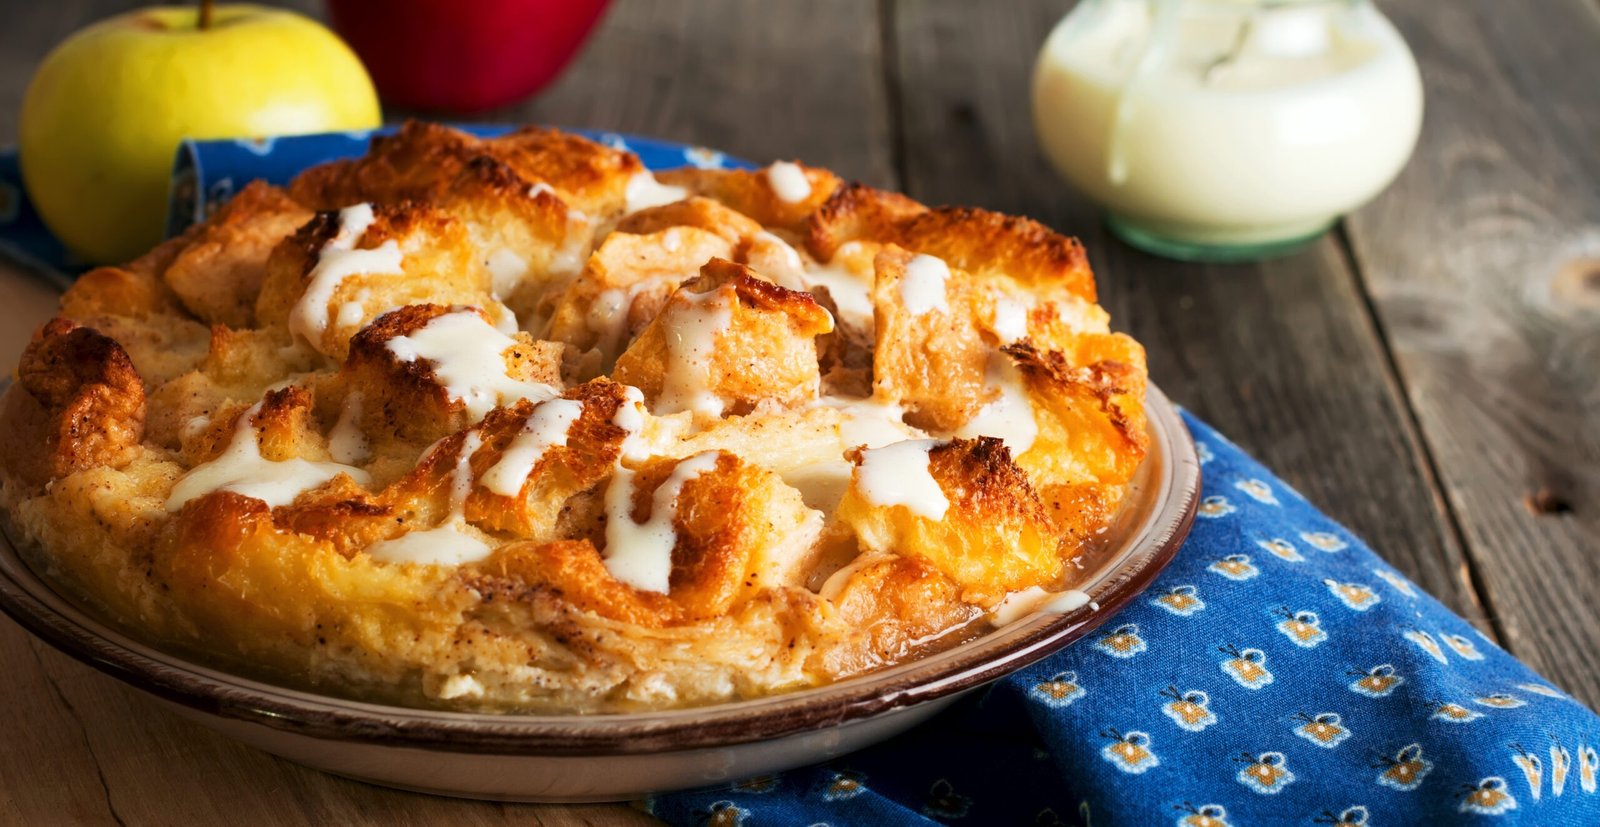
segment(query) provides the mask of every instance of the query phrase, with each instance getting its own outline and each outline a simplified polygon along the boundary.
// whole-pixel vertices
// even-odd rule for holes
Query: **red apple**
[[[334,28],[363,60],[383,99],[391,103],[414,108],[471,112],[515,102],[546,86],[566,67],[598,20],[610,0],[327,0],[329,15]]]

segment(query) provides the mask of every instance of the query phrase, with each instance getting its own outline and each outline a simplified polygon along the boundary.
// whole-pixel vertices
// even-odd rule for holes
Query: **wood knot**
[[[1558,301],[1600,309],[1600,258],[1585,257],[1572,260],[1562,265],[1558,270],[1551,284],[1551,293]]]
[[[1569,501],[1562,495],[1546,487],[1542,487],[1526,495],[1523,499],[1524,506],[1535,516],[1563,515],[1572,512],[1572,507]]]

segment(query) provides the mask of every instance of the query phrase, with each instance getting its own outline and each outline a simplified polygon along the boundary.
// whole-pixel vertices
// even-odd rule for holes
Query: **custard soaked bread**
[[[1000,608],[1073,588],[1084,556],[1112,520],[1146,449],[1144,352],[1131,338],[1109,332],[1081,246],[1033,222],[978,210],[930,207],[791,162],[752,171],[679,170],[652,176],[633,155],[555,131],[530,128],[485,141],[439,126],[411,123],[360,158],[309,169],[284,190],[254,183],[205,222],[132,263],[88,272],[63,298],[60,316],[37,330],[0,405],[0,468],[9,527],[52,573],[139,635],[341,695],[465,709],[590,712],[705,704],[817,685],[909,658],[987,629]]]

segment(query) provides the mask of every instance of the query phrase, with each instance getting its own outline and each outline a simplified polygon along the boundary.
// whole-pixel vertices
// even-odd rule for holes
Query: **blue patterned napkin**
[[[955,823],[981,825],[1119,824],[1218,827],[1253,825],[1393,825],[1484,822],[1600,826],[1600,719],[1482,636],[1214,430],[1185,413],[1203,462],[1203,501],[1191,536],[1152,588],[1086,639],[967,698],[934,721],[899,738],[823,765],[709,791],[659,796],[648,802],[654,814],[673,824],[827,825]]]
[[[1490,642],[1208,426],[1185,414],[1203,460],[1204,498],[1193,533],[1152,588],[1087,639],[960,701],[954,708],[904,736],[829,763],[710,790],[658,796],[644,803],[670,824],[758,825],[959,824],[1112,824],[1241,827],[1245,825],[1390,825],[1494,822],[1545,825],[1600,825],[1600,719]],[[281,183],[310,163],[362,153],[366,134],[191,143],[179,150],[171,227],[180,230],[255,177]],[[61,271],[73,266],[23,202],[13,157],[0,155],[0,250]],[[745,165],[709,150],[591,131],[591,137],[633,150],[652,168]]]

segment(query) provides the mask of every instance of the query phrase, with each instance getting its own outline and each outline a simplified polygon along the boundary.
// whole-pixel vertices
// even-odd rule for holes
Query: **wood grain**
[[[1428,117],[1416,160],[1392,190],[1346,223],[1345,231],[1292,258],[1239,268],[1185,265],[1144,256],[1108,238],[1091,206],[1060,184],[1035,151],[1026,90],[1033,54],[1071,0],[752,3],[735,0],[620,0],[568,76],[535,101],[489,114],[492,119],[574,125],[650,134],[714,147],[754,159],[798,158],[935,202],[971,203],[1030,215],[1085,238],[1114,318],[1147,345],[1155,378],[1171,395],[1229,434],[1452,607],[1481,623],[1477,586],[1507,647],[1592,705],[1600,702],[1600,546],[1600,217],[1600,113],[1592,83],[1600,74],[1600,7],[1591,0],[1544,0],[1507,15],[1502,0],[1381,0],[1416,49],[1428,88]],[[0,823],[166,824],[202,821],[250,823],[542,824],[651,823],[624,807],[545,807],[456,801],[391,791],[311,771],[212,736],[0,621]],[[0,141],[11,140],[27,77],[49,46],[87,22],[142,4],[145,0],[56,0],[8,6],[0,30]],[[12,365],[26,333],[48,311],[46,290],[0,294],[0,362]],[[279,3],[317,15],[318,0]]]
[[[530,823],[560,826],[596,823],[651,824],[655,820],[621,806],[540,807],[463,801],[393,791],[312,771],[229,741],[165,713],[144,698],[27,637],[17,626],[0,626],[0,663],[13,683],[4,688],[7,707],[29,713],[0,715],[0,735],[9,746],[0,753],[0,822],[43,824],[69,823],[168,824],[340,824],[373,823],[499,825]]]
[[[1037,153],[1031,126],[1029,83],[1033,57],[1056,20],[1072,5],[1060,0],[984,6],[956,0],[898,3],[893,41],[908,192],[928,202],[973,204],[1032,216],[1085,240],[1113,321],[1146,344],[1153,378],[1168,394],[1237,441],[1330,514],[1361,535],[1400,569],[1468,618],[1482,619],[1460,547],[1430,478],[1420,443],[1349,263],[1331,236],[1304,253],[1275,261],[1237,267],[1184,264],[1146,256],[1108,237],[1093,206],[1064,185]]]
[[[491,114],[500,119],[574,125],[650,135],[714,148],[759,162],[797,158],[873,184],[892,185],[889,112],[884,93],[875,7],[858,0],[810,0],[804,3],[754,3],[737,0],[619,3],[566,79],[530,103]]]
[[[1440,4],[1423,0],[1395,0],[1385,6],[1416,51],[1426,84],[1427,110],[1422,140],[1412,164],[1393,188],[1348,224],[1352,245],[1489,604],[1511,650],[1589,704],[1600,705],[1600,620],[1594,607],[1600,591],[1600,324],[1600,111],[1593,83],[1600,74],[1600,8],[1586,0],[1547,0],[1513,14],[1492,0]]]

